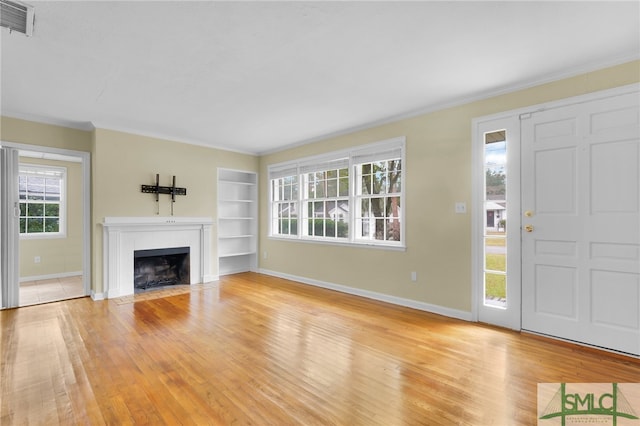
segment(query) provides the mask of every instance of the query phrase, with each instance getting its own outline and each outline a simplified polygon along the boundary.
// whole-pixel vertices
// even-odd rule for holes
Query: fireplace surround
[[[141,251],[181,247],[189,247],[189,273],[188,284],[205,283],[216,279],[211,273],[211,252],[213,219],[208,217],[154,217],[105,217],[103,225],[103,286],[104,296],[108,298],[127,296],[134,294],[134,273],[135,251]]]

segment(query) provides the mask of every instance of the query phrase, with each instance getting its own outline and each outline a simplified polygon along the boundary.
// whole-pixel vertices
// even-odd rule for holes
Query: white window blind
[[[384,160],[402,158],[402,147],[397,147],[386,151],[366,152],[358,154],[353,157],[353,161],[355,164],[371,162],[382,161]]]
[[[307,164],[300,166],[300,173],[312,173],[330,170],[336,170],[350,167],[349,166],[349,157],[340,159]]]
[[[269,179],[271,180],[290,176],[294,176],[298,174],[298,170],[297,165],[290,165],[283,167],[274,167],[269,169]]]
[[[47,167],[37,166],[33,166],[21,164],[19,168],[19,173],[23,175],[49,177],[63,178],[65,174],[65,168],[52,167],[46,166]]]

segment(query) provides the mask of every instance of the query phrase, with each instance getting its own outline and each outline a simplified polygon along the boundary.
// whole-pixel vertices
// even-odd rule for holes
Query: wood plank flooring
[[[202,287],[185,294],[128,303],[84,298],[0,312],[0,425],[57,424],[314,425],[534,425],[537,420],[537,382],[640,382],[640,360],[482,325],[465,322],[252,273],[223,277],[217,286]]]

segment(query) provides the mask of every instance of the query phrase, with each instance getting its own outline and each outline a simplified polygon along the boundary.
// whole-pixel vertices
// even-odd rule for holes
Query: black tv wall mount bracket
[[[156,185],[141,185],[141,193],[151,193],[155,194],[155,200],[158,204],[157,209],[157,214],[159,214],[159,194],[166,194],[171,195],[171,214],[173,217],[173,204],[175,203],[175,199],[176,195],[187,195],[187,189],[185,188],[176,187],[176,178],[174,174],[172,181],[172,186],[159,186],[159,174],[156,174]]]

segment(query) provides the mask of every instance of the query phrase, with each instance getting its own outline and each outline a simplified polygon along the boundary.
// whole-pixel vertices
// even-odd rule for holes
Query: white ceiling
[[[265,153],[393,119],[640,58],[640,1],[503,2],[341,2],[85,1],[35,1],[35,26],[32,38],[2,28],[1,111],[3,115],[82,128],[108,128],[251,153]]]

